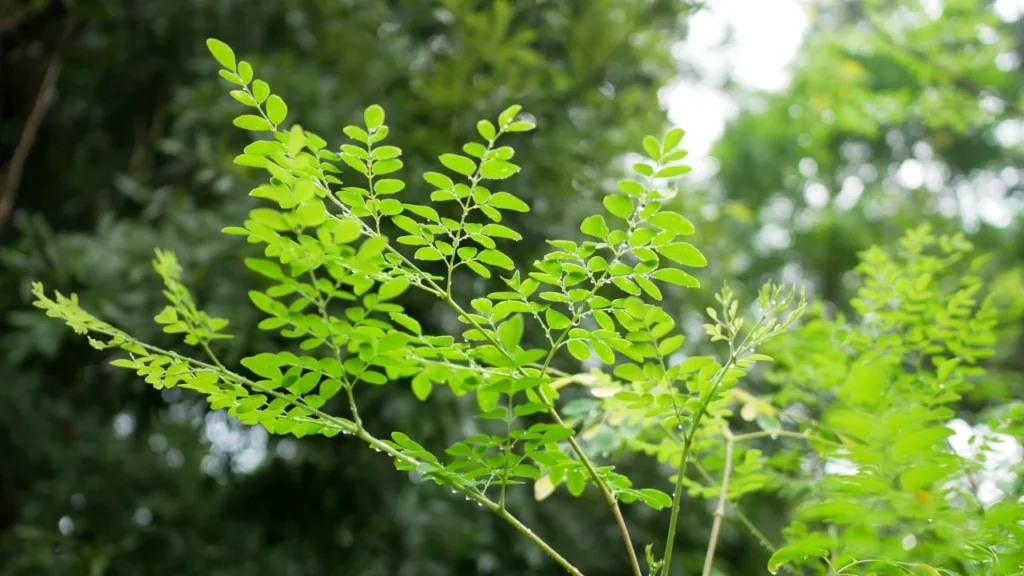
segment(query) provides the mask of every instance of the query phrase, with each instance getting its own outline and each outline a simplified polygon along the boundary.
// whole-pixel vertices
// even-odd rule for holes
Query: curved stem
[[[743,511],[739,504],[735,502],[731,506],[736,517],[750,532],[766,550],[773,553],[779,549],[773,544],[767,537],[750,519]],[[698,473],[709,483],[713,483],[713,478],[696,459],[693,464]]]
[[[678,473],[676,478],[669,529],[666,539],[666,547],[663,574],[668,575],[672,557],[675,536],[681,504],[684,480],[691,447],[699,424],[705,413],[709,403],[724,376],[735,360],[736,354],[732,354],[726,364],[718,372],[715,376],[707,396],[694,415],[689,429],[684,439],[684,444]]]
[[[715,512],[708,546],[703,567],[702,576],[710,576],[712,564],[715,552],[718,536],[724,515],[728,492],[728,486],[732,468],[733,450],[735,439],[728,428],[724,428],[724,435],[726,440],[725,461],[720,497]]]

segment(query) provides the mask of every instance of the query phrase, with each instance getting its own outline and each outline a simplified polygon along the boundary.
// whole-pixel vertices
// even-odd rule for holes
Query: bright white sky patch
[[[789,83],[788,67],[799,49],[808,27],[807,18],[799,0],[773,0],[769,2],[726,0],[710,0],[705,8],[691,18],[689,36],[674,49],[675,56],[697,70],[700,79],[680,79],[666,87],[662,94],[672,123],[686,130],[684,145],[691,153],[695,178],[707,178],[715,172],[716,165],[707,152],[723,134],[726,121],[738,112],[737,105],[719,88],[728,73],[741,83],[753,89],[775,91],[783,90]],[[726,47],[720,47],[731,27],[734,40]]]

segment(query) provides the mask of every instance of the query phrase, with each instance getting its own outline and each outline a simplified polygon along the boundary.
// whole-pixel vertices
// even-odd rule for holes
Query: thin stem
[[[663,570],[662,574],[668,574],[674,545],[674,541],[682,499],[683,484],[690,451],[697,429],[709,405],[726,374],[732,367],[738,358],[748,350],[748,344],[752,347],[758,343],[751,342],[752,335],[755,334],[767,317],[763,315],[746,335],[739,346],[734,346],[730,339],[730,354],[728,360],[714,375],[707,395],[703,400],[694,415],[686,437],[681,458],[680,469],[676,479],[670,523],[666,540],[666,549]]]
[[[698,426],[706,411],[707,406],[724,377],[724,375],[733,364],[737,355],[733,352],[725,365],[718,371],[713,380],[707,396],[694,415],[689,429],[684,439],[684,444],[673,496],[672,511],[670,517],[670,523],[666,540],[666,546],[664,564],[662,573],[668,575],[672,557],[675,536],[682,499],[683,485],[690,451]]]
[[[789,431],[778,429],[780,430],[766,430],[742,434],[734,436],[734,442],[740,442],[760,438],[769,437],[773,439],[777,437],[786,437],[805,440],[811,442],[816,442],[836,447],[842,447],[842,444],[827,439],[805,433]]]
[[[345,372],[341,354],[340,346],[336,340],[334,335],[331,331],[325,341],[334,354],[335,359],[341,368],[342,372],[340,380],[345,391],[353,419],[357,426],[362,430],[362,425],[354,395],[354,382],[350,382]],[[332,330],[331,318],[327,311],[327,302],[320,291],[318,280],[315,270],[310,269],[309,274],[314,291],[313,296],[315,304],[328,330]]]
[[[591,476],[612,512],[621,536],[623,540],[634,576],[642,576],[642,571],[626,524],[617,500],[606,484],[601,478],[592,462],[586,455],[582,448],[576,441],[574,437],[569,437],[567,441]],[[555,354],[568,334],[570,329],[565,329],[551,349],[541,369],[539,378],[543,378]],[[548,412],[551,418],[560,426],[565,427],[564,422],[552,403],[547,398],[543,391],[538,387],[537,392],[541,399],[548,407]],[[578,318],[579,313],[575,313],[574,320]],[[597,291],[596,285],[591,294]],[[494,341],[495,346],[501,347]]]
[[[728,485],[732,469],[733,450],[735,439],[728,428],[725,428],[724,433],[726,441],[725,462],[720,496],[717,507],[714,513],[714,517],[708,546],[703,567],[702,576],[710,576],[718,536],[724,515],[728,492]]]
[[[503,476],[500,491],[499,503],[503,512],[506,508],[506,489],[510,475],[509,471],[510,467],[510,455],[512,448],[511,441],[511,434],[513,418],[513,392],[508,393],[508,401],[506,417],[506,437],[503,446]]]
[[[743,511],[739,504],[735,502],[731,506],[736,517],[751,533],[768,552],[775,552],[778,548],[767,537],[750,519]],[[695,460],[693,464],[698,473],[709,483],[713,482],[713,478],[699,462]]]

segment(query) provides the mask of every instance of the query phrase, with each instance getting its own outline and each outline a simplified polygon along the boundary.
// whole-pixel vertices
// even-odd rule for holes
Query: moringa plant
[[[87,337],[94,347],[126,352],[112,364],[133,370],[156,388],[183,387],[205,395],[211,407],[275,434],[351,436],[394,459],[397,468],[460,493],[508,522],[573,576],[582,574],[569,559],[522,523],[508,505],[507,493],[530,484],[538,502],[560,487],[577,497],[590,487],[600,493],[620,534],[632,575],[669,575],[684,493],[717,500],[702,574],[711,575],[720,529],[728,507],[773,552],[769,570],[801,562],[820,573],[851,574],[863,567],[939,573],[929,563],[907,559],[854,557],[865,548],[843,544],[853,510],[821,505],[843,496],[848,506],[873,505],[874,492],[843,492],[845,484],[822,480],[797,465],[803,449],[822,462],[839,456],[853,460],[874,490],[893,490],[890,481],[905,474],[893,466],[873,474],[881,459],[857,446],[885,446],[900,435],[893,448],[919,459],[910,463],[911,489],[925,489],[959,469],[956,455],[942,449],[941,414],[931,413],[978,371],[972,365],[992,323],[991,307],[975,312],[970,293],[946,319],[965,344],[953,348],[947,332],[914,336],[919,348],[905,349],[923,375],[934,367],[928,398],[899,392],[919,385],[916,371],[894,380],[881,372],[869,338],[850,343],[824,339],[796,346],[825,348],[830,380],[807,375],[816,365],[795,347],[775,347],[785,367],[770,374],[784,386],[774,398],[760,398],[737,386],[758,364],[773,359],[762,351],[796,324],[806,309],[802,291],[770,283],[760,290],[751,324],[730,289],[722,289],[704,332],[729,350],[723,357],[681,355],[684,337],[660,302],[669,287],[698,288],[698,279],[682,269],[706,266],[704,255],[684,238],[695,231],[690,221],[665,207],[671,195],[666,183],[687,172],[680,128],[642,141],[646,156],[603,202],[607,214],[589,216],[579,227],[586,240],[549,240],[551,250],[522,273],[501,247],[521,236],[501,223],[507,212],[528,212],[528,204],[497,187],[518,172],[509,136],[535,128],[518,105],[476,125],[481,139],[438,159],[444,170],[422,175],[430,190],[430,204],[404,202],[401,150],[389,144],[383,109],[367,107],[362,125],[343,128],[350,141],[332,150],[324,139],[296,125],[285,127],[288,107],[226,44],[212,39],[207,42],[235,99],[250,110],[233,121],[239,128],[272,136],[249,144],[234,162],[269,172],[269,180],[250,192],[271,205],[252,210],[243,225],[223,230],[262,248],[262,257],[245,259],[247,267],[267,279],[267,288],[247,296],[267,316],[258,327],[294,341],[293,351],[253,354],[230,368],[215,355],[216,341],[228,337],[226,319],[212,317],[196,307],[174,254],[159,250],[154,261],[169,303],[154,319],[206,357],[200,360],[144,343],[79,308],[76,296],[48,295],[35,284],[36,305]],[[365,426],[357,408],[362,389],[405,381],[420,400],[427,401],[437,386],[475,398],[481,432],[450,445],[441,457],[398,430],[385,439]],[[735,502],[746,493],[778,489],[785,474],[795,476],[804,508],[786,547],[774,547]],[[609,447],[647,453],[672,467],[664,486],[639,487],[601,456]],[[642,564],[619,505],[637,503],[668,512],[664,545],[649,544]],[[464,328],[459,335],[429,334],[400,304],[416,291],[450,308]],[[460,267],[487,280],[498,274],[503,288],[483,296],[464,294],[453,281]],[[751,444],[784,437],[800,443],[769,458]],[[892,417],[885,436],[852,424],[871,418],[874,409]],[[884,335],[907,328],[895,320],[866,320],[857,329]],[[567,357],[610,367],[582,374],[556,368]],[[838,406],[850,404],[862,420],[845,420],[839,409],[820,400],[839,385]],[[562,390],[575,384],[589,391],[585,398],[560,404]],[[880,314],[887,301],[861,297],[863,311]],[[739,427],[755,421],[759,429],[733,431],[734,407],[741,406]],[[919,306],[931,281],[911,280]],[[871,404],[891,381],[894,390],[886,404]],[[950,494],[930,493],[931,501],[954,507]],[[943,474],[920,471],[941,456]],[[905,269],[894,266],[871,274],[900,276]],[[810,323],[790,337],[798,338],[821,325]],[[825,532],[814,532],[805,522],[826,522]],[[879,252],[869,252],[865,265],[879,265]],[[899,401],[917,411],[901,419]],[[894,520],[905,508],[894,508],[884,520]],[[526,337],[528,326],[538,334],[539,344]],[[830,387],[845,369],[845,383]],[[963,252],[961,239],[949,245]]]

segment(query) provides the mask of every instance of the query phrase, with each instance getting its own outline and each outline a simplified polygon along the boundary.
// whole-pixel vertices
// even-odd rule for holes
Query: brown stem
[[[702,576],[710,576],[713,558],[714,558],[717,541],[718,536],[724,515],[728,492],[728,485],[731,473],[734,442],[734,438],[729,429],[725,428],[724,435],[726,440],[725,463],[721,491],[717,507],[714,513],[714,518],[709,542],[703,568]]]
[[[58,47],[54,52],[49,61],[32,108],[24,126],[18,143],[9,164],[5,181],[0,189],[0,230],[9,217],[13,209],[18,190],[21,180],[25,163],[38,133],[39,128],[52,100],[51,95],[54,87],[59,77],[62,65],[61,51]]]

